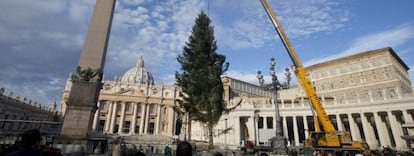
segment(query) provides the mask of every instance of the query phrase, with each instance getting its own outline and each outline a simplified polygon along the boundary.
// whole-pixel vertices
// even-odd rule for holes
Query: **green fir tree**
[[[225,62],[226,56],[216,53],[217,45],[214,35],[214,28],[210,25],[212,20],[202,11],[195,20],[195,24],[192,29],[192,33],[183,49],[183,53],[176,58],[181,65],[181,73],[176,71],[176,84],[181,87],[182,91],[186,95],[182,95],[183,99],[179,104],[180,108],[186,113],[188,113],[188,117],[192,120],[201,122],[207,127],[209,138],[209,148],[213,149],[213,128],[218,122],[221,116],[228,111],[223,100],[223,85],[221,81],[221,76],[228,68],[229,64]],[[189,124],[189,130],[191,130],[191,124]]]

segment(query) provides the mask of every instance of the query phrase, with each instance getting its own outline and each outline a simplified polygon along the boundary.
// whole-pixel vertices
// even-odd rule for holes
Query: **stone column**
[[[336,119],[337,123],[338,131],[344,131],[342,120],[339,113],[336,114]]]
[[[283,119],[283,134],[285,138],[289,139],[288,131],[287,124],[287,116],[284,116]]]
[[[244,129],[240,123],[240,116],[237,116],[233,117],[234,122],[234,126],[232,126],[236,128],[233,130],[234,134],[235,137],[232,139],[229,140],[234,140],[232,141],[234,142],[230,141],[230,142],[237,145],[240,145],[241,139],[241,135],[240,133],[242,129]],[[231,121],[230,123],[232,123]]]
[[[157,116],[155,124],[155,127],[154,134],[159,134],[159,129],[161,122],[161,106],[163,105],[159,104],[157,106],[158,108],[156,116],[157,114]]]
[[[348,113],[349,124],[352,137],[353,140],[361,140],[361,138],[358,126],[357,125],[355,122],[355,121],[351,113]]]
[[[293,128],[294,132],[295,146],[298,146],[299,144],[299,133],[298,131],[297,118],[295,114],[293,117]]]
[[[147,134],[149,125],[150,115],[151,111],[150,113],[150,105],[152,104],[146,104],[146,111],[144,123],[144,129],[143,127],[144,134]]]
[[[411,114],[408,113],[408,110],[402,110],[402,113],[404,118],[405,124],[407,124],[414,123],[413,119],[411,115]],[[408,136],[409,135],[410,135],[414,134],[414,129],[407,129]]]
[[[88,30],[80,57],[78,65],[76,69],[76,73],[71,76],[72,84],[69,95],[65,114],[59,139],[64,140],[74,140],[83,141],[87,139],[92,129],[94,113],[97,109],[97,103],[100,90],[102,87],[102,79],[106,54],[113,14],[115,6],[115,0],[98,0],[96,3]]]
[[[324,107],[326,107],[325,97],[323,96],[321,96],[321,101]]]
[[[304,126],[305,140],[309,137],[309,131],[310,131],[308,127],[308,125],[307,116],[305,115],[303,115],[303,122]]]
[[[96,131],[99,124],[99,120],[100,106],[101,104],[99,100],[97,104],[98,108],[95,113],[93,121],[93,125],[92,129]]]
[[[108,103],[108,107],[106,119],[104,131],[107,132],[111,131],[110,130],[112,111],[113,111],[112,109],[113,105],[113,101],[109,102]]]
[[[145,126],[144,128],[146,117],[146,113],[149,113],[147,112],[146,112],[146,108],[147,104],[140,103],[142,104],[140,104],[141,106],[141,114],[140,121],[141,119],[140,124],[140,134],[144,134],[145,131],[144,130]]]
[[[304,97],[301,97],[300,100],[301,106],[304,107],[305,106]]]
[[[114,102],[113,105],[112,115],[111,120],[109,133],[112,133],[110,134],[114,133],[114,130],[116,123],[117,116],[118,102]]]
[[[116,133],[121,134],[123,133],[124,122],[125,118],[125,107],[126,103],[124,102],[122,102],[121,105],[121,119],[120,117],[118,132]]]
[[[403,110],[402,113],[406,124],[407,123],[413,123],[414,122],[411,116],[411,114],[410,116],[407,112],[407,110]]]
[[[172,135],[174,135],[174,131],[175,129],[174,124],[175,126],[175,122],[176,116],[175,118],[174,110],[172,108],[168,107],[167,106],[168,114],[168,127],[167,129],[171,131],[167,132]]]
[[[385,124],[382,120],[380,115],[378,113],[380,112],[374,112],[374,116],[376,127],[377,129],[380,142],[380,145],[383,146],[390,146],[390,139],[388,133],[388,131]]]
[[[402,127],[401,123],[398,122],[395,115],[390,111],[387,111],[387,114],[389,118],[391,130],[396,144],[397,149],[402,150],[400,149],[404,148],[408,146],[404,143],[407,142],[400,137],[404,135],[403,133],[402,128]]]
[[[132,103],[133,107],[133,113],[131,126],[133,126],[129,128],[132,130],[128,133],[132,135],[133,134],[135,134],[136,128],[137,118],[138,104],[136,103]]]
[[[360,113],[362,125],[363,126],[363,130],[365,138],[365,142],[370,146],[368,147],[374,148],[372,147],[377,147],[376,142],[375,136],[375,132],[374,132],[372,127],[364,113]]]

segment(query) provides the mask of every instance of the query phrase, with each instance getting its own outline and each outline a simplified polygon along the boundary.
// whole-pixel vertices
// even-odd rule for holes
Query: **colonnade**
[[[351,132],[352,140],[365,141],[372,149],[384,147],[394,147],[397,149],[404,149],[408,147],[406,141],[400,137],[408,133],[403,131],[402,124],[407,123],[413,123],[413,117],[409,110],[390,110],[388,111],[366,112],[340,113],[330,114],[330,116],[332,122],[338,131],[347,131]],[[296,146],[302,144],[308,136],[308,131],[315,131],[313,121],[309,120],[313,117],[309,115],[282,115],[283,133],[284,137],[291,141],[291,145]]]
[[[95,113],[92,128],[93,130],[100,131],[111,134],[124,134],[128,135],[139,134],[172,134],[173,132],[174,114],[173,110],[166,105],[162,104],[148,103],[144,103],[113,101],[102,101],[102,100],[98,102],[98,109]]]

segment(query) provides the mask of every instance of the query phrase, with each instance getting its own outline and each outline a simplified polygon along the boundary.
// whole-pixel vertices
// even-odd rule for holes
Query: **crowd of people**
[[[16,142],[16,144],[2,151],[0,151],[0,155],[13,156],[60,156],[62,155],[60,150],[51,146],[47,145],[41,145],[42,138],[40,131],[35,129],[24,132]],[[182,141],[177,143],[175,151],[167,144],[165,147],[163,152],[164,156],[174,156],[172,155],[181,156],[200,156],[199,152],[196,148],[195,144],[193,145],[186,141]],[[126,150],[125,147],[121,146],[122,142],[122,138],[118,138],[111,142],[112,146],[112,149],[110,153],[113,156],[121,156],[125,155],[138,156],[149,156],[153,155],[153,148],[148,145],[147,149],[145,154],[141,146],[137,150],[133,152],[125,153]],[[372,151],[372,155],[391,156],[397,155],[396,151],[394,151],[388,147],[383,147],[383,150],[379,151]],[[72,155],[77,156],[77,155],[82,156],[86,154],[83,152],[81,153],[72,153]],[[288,155],[298,155],[297,151],[291,151]],[[217,156],[222,156],[223,154],[217,152],[212,155]],[[411,152],[402,154],[403,155],[412,155]],[[318,155],[317,153],[313,155]]]
[[[35,129],[24,132],[21,136],[20,134],[19,138],[13,146],[9,147],[3,151],[0,155],[11,156],[61,156],[61,153],[59,149],[51,147],[52,146],[46,145],[42,145],[41,143],[42,139],[40,131],[36,129]]]

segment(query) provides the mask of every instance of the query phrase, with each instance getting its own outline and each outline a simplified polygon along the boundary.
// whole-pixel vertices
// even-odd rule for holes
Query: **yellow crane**
[[[328,116],[320,100],[317,95],[315,90],[310,80],[307,78],[305,69],[298,58],[282,27],[273,11],[267,1],[268,0],[260,0],[275,29],[290,57],[293,63],[294,71],[298,81],[302,86],[306,94],[310,101],[312,107],[316,114],[314,122],[316,131],[314,132],[310,132],[309,138],[305,142],[305,148],[314,150],[318,151],[337,152],[362,153],[369,153],[369,149],[366,143],[358,141],[352,141],[351,136],[349,132],[341,132],[337,131]]]

